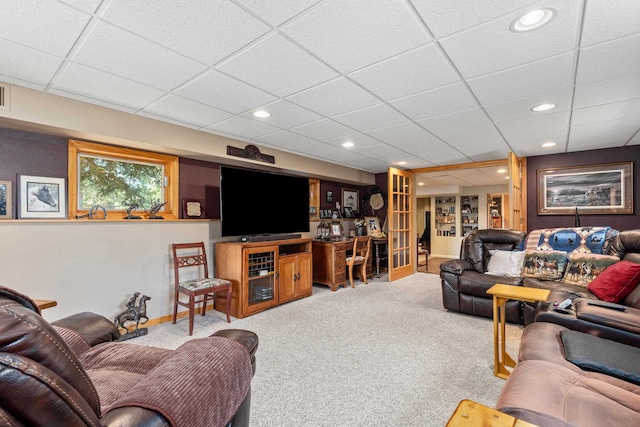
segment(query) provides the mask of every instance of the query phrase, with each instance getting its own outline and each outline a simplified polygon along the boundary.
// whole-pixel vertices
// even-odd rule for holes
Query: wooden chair
[[[355,288],[353,278],[353,274],[354,266],[361,266],[360,277],[364,283],[368,284],[366,271],[371,247],[371,236],[359,236],[354,238],[354,242],[352,254],[346,258],[350,283],[352,288]]]
[[[227,322],[230,323],[230,311],[232,292],[232,283],[227,280],[215,278],[209,278],[206,253],[204,243],[190,243],[172,244],[172,248],[175,277],[175,299],[172,323],[176,324],[178,305],[188,307],[189,313],[189,336],[193,333],[194,314],[196,304],[202,303],[202,316],[206,313],[207,302],[211,300],[215,303],[215,299],[226,299],[226,310]],[[180,294],[188,295],[188,302],[180,301]],[[181,271],[184,275],[189,274],[189,279],[181,280],[180,275]]]

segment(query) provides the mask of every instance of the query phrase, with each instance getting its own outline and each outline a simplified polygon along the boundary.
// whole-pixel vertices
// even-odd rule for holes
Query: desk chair
[[[202,316],[206,313],[207,302],[211,300],[215,303],[215,299],[226,299],[226,312],[227,322],[230,323],[230,310],[232,294],[232,283],[227,280],[215,278],[209,278],[206,252],[204,242],[193,243],[172,244],[172,248],[175,277],[175,299],[172,323],[176,324],[178,305],[188,307],[189,313],[189,336],[193,333],[194,314],[196,304],[202,303]],[[180,280],[180,272],[189,273],[191,278],[187,280]],[[180,302],[180,294],[188,295],[188,302]]]
[[[354,238],[354,244],[352,254],[346,258],[350,283],[352,288],[355,288],[353,280],[353,274],[354,266],[360,266],[361,270],[360,275],[361,280],[368,285],[366,270],[371,246],[371,236],[359,236]]]

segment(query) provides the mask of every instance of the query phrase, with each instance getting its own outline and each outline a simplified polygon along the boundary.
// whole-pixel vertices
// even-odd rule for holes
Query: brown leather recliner
[[[121,335],[108,319],[93,313],[81,313],[50,324],[41,317],[38,308],[30,298],[8,288],[0,287],[0,425],[23,426],[232,426],[249,424],[250,385],[255,369],[255,353],[259,340],[253,332],[240,330],[224,330],[206,338],[190,340],[175,350],[171,350],[114,341]]]
[[[527,234],[520,231],[501,229],[483,229],[474,231],[464,238],[461,245],[460,259],[455,259],[444,262],[440,265],[440,273],[444,308],[450,310],[484,317],[493,318],[493,308],[492,295],[488,295],[486,291],[497,283],[513,285],[521,285],[522,277],[509,277],[486,274],[491,250],[513,250],[518,247]],[[522,323],[522,317],[521,302],[512,300],[506,303],[506,321],[514,323]]]

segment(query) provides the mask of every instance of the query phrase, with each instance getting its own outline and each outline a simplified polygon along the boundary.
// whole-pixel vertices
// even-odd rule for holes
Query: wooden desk
[[[496,284],[486,291],[493,296],[493,313],[494,335],[494,375],[503,379],[507,379],[510,374],[506,367],[515,367],[516,363],[506,352],[506,342],[505,327],[506,323],[505,304],[508,300],[519,300],[525,302],[530,302],[547,301],[550,292],[549,290],[502,284]]]
[[[313,272],[313,282],[319,284],[330,286],[331,291],[336,291],[339,286],[347,287],[346,266],[346,251],[353,248],[353,239],[339,241],[322,241],[314,240],[312,244]]]
[[[33,300],[41,311],[45,309],[50,308],[57,306],[57,301],[53,300],[52,300],[33,299]]]
[[[460,402],[445,427],[536,427],[532,424],[521,420],[492,408],[483,405],[473,401],[464,399]]]

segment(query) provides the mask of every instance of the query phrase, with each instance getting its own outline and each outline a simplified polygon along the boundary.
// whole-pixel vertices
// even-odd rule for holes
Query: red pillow
[[[640,264],[625,260],[623,260],[608,267],[601,273],[588,285],[587,289],[600,299],[605,301],[618,303],[624,300],[635,288],[640,282]]]

